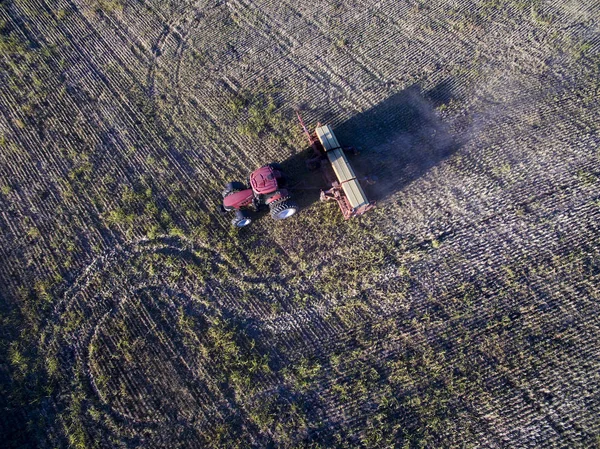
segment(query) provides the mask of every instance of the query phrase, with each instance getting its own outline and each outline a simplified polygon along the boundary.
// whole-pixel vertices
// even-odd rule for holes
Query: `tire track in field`
[[[107,420],[123,420],[140,429],[159,429],[160,438],[177,440],[179,434],[170,430],[176,422],[197,437],[196,430],[201,430],[210,422],[221,421],[239,410],[221,391],[207,370],[210,364],[202,363],[202,355],[194,351],[194,345],[201,345],[202,327],[192,335],[178,328],[178,320],[182,319],[183,308],[196,311],[200,320],[210,315],[213,305],[203,299],[203,295],[211,295],[211,288],[195,276],[225,262],[209,250],[187,244],[178,246],[167,238],[154,242],[145,241],[115,249],[95,260],[76,281],[56,308],[59,327],[50,332],[46,350],[57,354],[62,368],[67,371],[77,366],[76,375],[87,380],[97,399],[88,396],[88,401],[101,411]],[[144,264],[163,263],[155,274],[124,273],[139,260]],[[185,440],[193,447],[202,447],[189,436]],[[192,264],[192,271],[186,271],[185,261]],[[173,280],[165,279],[169,273],[174,275]],[[183,342],[189,336],[193,336],[192,342]],[[94,419],[83,415],[82,420]],[[103,287],[95,287],[99,280]]]
[[[354,348],[364,328],[388,319],[397,320],[403,333],[436,343],[445,326],[460,323],[460,319],[449,318],[428,303],[428,297],[448,299],[461,289],[460,281],[477,282],[482,292],[479,317],[475,322],[473,338],[483,338],[502,326],[496,315],[520,312],[535,328],[562,333],[570,339],[583,335],[590,338],[577,347],[554,351],[554,357],[564,356],[569,361],[549,360],[543,353],[538,367],[552,394],[571,393],[574,402],[593,404],[577,419],[593,432],[599,428],[589,412],[596,405],[588,393],[579,391],[582,376],[590,373],[598,359],[597,348],[591,345],[597,335],[598,316],[591,302],[580,301],[575,295],[597,296],[598,272],[583,276],[578,265],[562,279],[568,287],[555,283],[551,274],[527,273],[525,285],[533,291],[527,294],[511,289],[500,279],[502,270],[529,259],[536,268],[577,247],[597,257],[598,214],[596,187],[571,184],[560,188],[565,195],[546,194],[522,205],[544,204],[545,215],[533,212],[524,218],[513,209],[476,223],[390,253],[375,287],[361,292],[361,307],[352,308],[353,295],[323,305],[268,318],[268,300],[290,301],[267,280],[240,278],[239,271],[220,254],[182,240],[137,241],[113,250],[90,265],[65,296],[65,301],[56,309],[58,328],[48,330],[48,353],[57,352],[65,378],[75,373],[90,389],[80,413],[91,433],[114,436],[124,441],[143,441],[151,447],[164,447],[179,442],[202,446],[195,438],[199,432],[233,416],[242,421],[241,431],[256,435],[247,407],[221,390],[209,370],[211,359],[198,352],[205,336],[204,327],[191,325],[194,332],[187,332],[185,317],[218,316],[234,309],[253,324],[248,328],[287,348],[292,362],[307,356],[322,360],[325,367],[332,350],[345,354]],[[505,441],[531,442],[517,432],[523,419],[535,428],[548,409],[559,416],[550,427],[556,432],[563,419],[568,443],[577,441],[565,407],[582,410],[570,404],[538,409],[543,394],[533,391],[529,402],[523,387],[507,392],[498,383],[498,374],[489,374],[492,392],[498,397],[492,410],[498,411],[497,425],[486,427],[505,428],[494,437],[499,445]],[[324,372],[314,388],[323,401],[319,405],[333,427],[343,423],[361,432],[361,396],[354,396],[342,405],[332,390],[336,384],[352,381],[353,373],[342,369],[340,373]],[[366,351],[383,362],[394,361],[402,352],[401,337],[383,337]],[[258,381],[260,395],[280,395],[283,380],[266,373]],[[387,302],[385,297],[405,276],[398,273],[399,264],[409,267],[406,295]],[[558,384],[575,357],[589,364],[572,376],[573,386],[571,390]],[[99,411],[113,424],[124,420],[132,429],[106,425],[95,420],[93,410]],[[546,315],[530,311],[559,300],[561,311]],[[499,293],[515,294],[493,311],[486,303],[493,303]],[[228,268],[217,277],[210,268],[215,262]],[[540,428],[544,441],[559,443],[555,436]],[[59,397],[67,406],[77,404],[67,393]],[[417,329],[406,324],[406,319],[416,319],[423,328]],[[375,388],[366,399],[379,400],[380,390]],[[560,323],[569,319],[583,331]],[[183,47],[176,47],[177,60],[180,65]],[[432,323],[424,316],[430,312],[439,319]],[[595,164],[581,166],[597,174]],[[220,284],[212,277],[239,283]],[[111,46],[107,39],[95,51]],[[531,375],[527,366],[516,374]],[[197,261],[193,258],[204,252],[207,258]],[[219,307],[206,305],[206,296]],[[587,377],[594,387],[598,377]],[[442,245],[434,252],[433,240]],[[277,349],[268,351],[276,360]],[[494,329],[486,328],[486,322],[494,323]],[[159,401],[170,397],[172,404]]]
[[[553,204],[556,210],[548,213],[560,231],[548,228],[540,223],[539,230],[524,229],[518,213],[511,212],[487,218],[485,227],[475,224],[455,231],[442,239],[444,250],[432,251],[428,242],[422,242],[426,255],[423,262],[411,263],[411,251],[405,249],[409,254],[396,260],[393,264],[411,266],[408,295],[400,304],[391,304],[385,300],[386,285],[394,282],[394,275],[361,295],[362,306],[345,318],[337,312],[352,301],[350,297],[328,307],[312,308],[305,312],[280,316],[265,323],[288,349],[288,353],[295,354],[299,358],[307,355],[307,346],[321,363],[326,363],[330,354],[351,352],[364,327],[368,328],[391,319],[407,335],[418,337],[420,333],[406,324],[406,317],[415,317],[414,305],[427,303],[426,296],[435,298],[443,294],[460,294],[461,282],[474,277],[481,282],[477,318],[473,320],[475,332],[468,338],[480,339],[489,338],[490,330],[486,323],[495,321],[498,313],[512,314],[515,308],[524,309],[541,306],[548,291],[554,291],[553,283],[546,278],[527,280],[526,284],[536,293],[526,299],[520,296],[521,304],[504,304],[500,311],[485,305],[486,301],[495,303],[498,292],[508,287],[496,282],[501,267],[511,267],[511,260],[529,259],[533,265],[549,263],[558,254],[562,254],[582,242],[590,257],[598,252],[600,243],[597,239],[598,227],[595,221],[600,212],[594,204],[600,197],[589,197],[576,184],[565,188],[573,191],[576,201],[559,194],[561,190],[535,198],[528,204],[541,203],[535,210],[549,210],[545,206]],[[378,340],[378,347],[372,347],[369,352],[377,355],[377,359],[394,359],[398,354],[389,348],[395,346],[392,340],[385,338]],[[335,403],[332,396],[333,386],[350,379],[342,375],[320,382],[319,397],[328,398],[324,403]],[[427,333],[435,344],[437,335],[442,334],[447,327],[462,321],[461,317],[454,320],[443,319],[427,325]],[[495,412],[504,417],[506,426],[513,428],[523,419],[535,421],[538,412],[530,408],[527,417],[504,415],[507,410],[499,404]],[[576,320],[591,329],[600,323],[588,303],[585,311],[578,314]],[[599,353],[593,346],[585,345],[581,348],[568,356],[579,360],[598,359]],[[531,327],[546,327],[556,325],[556,317],[549,323],[546,317],[533,313],[526,315]],[[446,265],[452,254],[469,254],[469,260],[459,264]],[[586,289],[595,282],[575,276],[580,280],[569,280],[565,282]],[[486,380],[492,384],[503,383],[504,375],[490,372]],[[329,416],[342,416],[349,406],[346,401],[341,409],[332,409]],[[595,426],[587,414],[579,423],[585,422],[588,434]],[[559,421],[571,422],[572,418],[553,409]],[[561,386],[550,380],[547,387],[558,395]],[[567,295],[560,298],[563,304],[570,304],[576,299]],[[569,373],[570,367],[561,364],[561,373]],[[486,235],[472,232],[480,228],[486,229]],[[577,391],[578,397],[587,397],[585,391]],[[345,322],[355,323],[350,328],[343,326]],[[573,388],[581,389],[581,384],[577,382]],[[504,242],[510,238],[509,250]],[[568,438],[576,438],[578,432]],[[514,434],[511,441],[519,438]],[[555,436],[545,435],[549,440]],[[549,371],[551,365],[544,365]],[[555,233],[559,234],[557,242]]]
[[[145,119],[138,114],[132,109],[126,107],[130,106],[127,101],[123,101],[123,78],[108,78],[103,75],[102,71],[96,64],[96,59],[90,56],[89,49],[79,41],[83,34],[77,30],[82,25],[76,22],[81,19],[88,24],[87,29],[91,31],[91,35],[96,37],[95,45],[103,45],[103,40],[101,36],[93,31],[95,29],[83,15],[71,13],[58,28],[62,30],[67,29],[65,35],[72,38],[74,47],[78,49],[80,58],[73,59],[73,54],[68,52],[62,53],[66,60],[70,60],[73,67],[84,66],[88,68],[87,73],[80,73],[84,77],[77,80],[81,82],[85,79],[85,89],[93,89],[94,95],[101,96],[108,90],[114,99],[113,105],[126,105],[120,118],[130,118],[131,129],[136,129],[135,123],[144,123]],[[156,139],[160,142],[161,138],[153,134],[152,129],[145,129],[139,136],[141,142],[149,142],[150,147],[157,151]],[[168,151],[164,156],[179,169],[182,177],[193,184],[193,180],[189,179],[186,172]],[[98,121],[105,124],[110,116],[114,116],[114,111],[101,108],[97,104],[94,108],[99,108],[100,114],[106,115]],[[145,167],[145,171],[152,171],[140,154],[134,154],[133,158],[138,166]],[[107,55],[114,55],[116,61],[120,60],[111,48],[98,53],[105,60]],[[98,116],[98,111],[88,109],[86,116],[91,117]],[[76,5],[72,3],[65,3],[66,6],[78,12]],[[42,31],[47,25],[33,21]],[[112,125],[106,124],[106,132],[110,131]],[[209,202],[210,197],[205,197],[205,202]],[[160,184],[160,178],[155,180]],[[166,184],[161,186],[166,189]],[[200,195],[206,195],[203,191]],[[42,9],[47,5],[43,4]],[[101,85],[97,84],[98,79]],[[121,62],[121,66],[125,65]]]
[[[154,113],[154,122],[164,135],[172,132],[173,127],[179,136],[184,137],[185,145],[191,148],[197,146],[197,135],[192,134],[188,129],[183,128],[172,120],[167,121],[156,114],[157,110],[158,93],[156,83],[156,77],[159,72],[166,72],[170,85],[175,87],[176,107],[180,114],[184,112],[185,102],[181,95],[181,84],[180,80],[181,60],[188,45],[187,38],[190,30],[194,23],[199,23],[208,11],[221,7],[226,2],[218,1],[209,3],[205,1],[190,4],[176,13],[174,18],[167,20],[159,13],[155,11],[156,16],[163,18],[162,30],[157,39],[151,46],[151,59],[150,66],[147,70],[145,91],[151,94]],[[206,148],[202,148],[198,155],[204,159],[203,170],[210,172],[210,177],[219,178],[222,173],[218,168],[214,168],[216,161],[215,156],[219,156],[221,165],[225,166],[231,162],[236,161],[247,169],[253,164],[238,157],[242,152],[236,141],[228,139],[220,146],[203,138]],[[228,135],[220,124],[220,119],[205,105],[207,98],[196,102],[196,106],[209,116],[209,123],[201,123],[200,128],[213,128],[218,131],[218,135],[223,138]],[[167,68],[161,69],[161,60],[166,51],[167,43],[171,40],[176,40],[174,70],[167,73]],[[224,153],[222,147],[228,148],[232,145],[238,148],[238,151]],[[131,33],[125,33],[133,45],[137,42],[131,39]],[[223,105],[219,104],[216,109],[223,110]],[[192,19],[187,16],[190,12],[194,12]],[[199,123],[194,123],[193,128],[197,127]]]
[[[550,194],[536,198],[533,202],[553,204],[553,222],[562,230],[570,229],[571,233],[562,236],[559,242],[555,241],[555,230],[544,225],[544,217],[531,217],[535,232],[523,227],[523,218],[515,213],[500,215],[486,219],[486,234],[473,233],[476,224],[444,237],[442,249],[432,252],[425,241],[410,249],[403,249],[408,255],[385,262],[391,266],[406,265],[411,268],[407,300],[395,304],[385,301],[386,285],[395,283],[399,274],[388,275],[373,288],[359,294],[367,302],[344,318],[340,310],[353,299],[344,297],[341,302],[328,302],[324,307],[289,313],[270,319],[263,319],[266,296],[254,290],[250,307],[239,302],[239,297],[224,295],[217,306],[237,311],[253,321],[252,327],[262,335],[261,339],[272,340],[271,347],[286,347],[286,360],[299,360],[306,357],[327,360],[328,354],[351,350],[363,328],[392,320],[400,320],[403,334],[422,339],[422,332],[405,323],[406,317],[424,311],[414,306],[424,303],[422,296],[445,294],[460,290],[460,282],[473,275],[483,283],[480,287],[484,293],[478,300],[494,302],[495,292],[504,288],[493,280],[499,268],[514,260],[515,251],[533,260],[550,261],[555,253],[560,254],[583,240],[588,251],[597,251],[599,245],[593,241],[600,229],[593,225],[600,216],[600,211],[591,203],[585,188],[574,185],[567,188],[574,191],[574,199]],[[116,257],[107,267],[89,268],[65,298],[83,298],[85,290],[94,288],[89,278],[96,271],[109,270],[109,265],[116,267],[144,252],[159,254],[163,251],[171,254],[201,251],[183,240],[167,240],[154,242],[146,241],[126,246],[122,257],[119,249],[112,252]],[[353,414],[361,403],[357,397],[339,406],[333,386],[352,380],[353,373],[342,372],[325,374],[315,387],[325,414],[331,422],[360,428],[361,417]],[[490,331],[484,323],[494,321],[499,313],[511,314],[515,304],[505,303],[499,311],[482,303],[471,338],[480,339],[488,336]],[[382,363],[393,362],[401,350],[404,337],[379,340],[377,345],[369,349]],[[126,297],[132,297],[139,288],[160,288],[169,282],[163,269],[159,283],[144,281],[139,285],[136,277],[111,287],[130,292]],[[191,428],[200,429],[224,415],[216,415],[221,408],[217,406],[203,418],[187,413]],[[281,387],[281,378],[262,378],[258,396],[276,394]],[[130,419],[153,414],[149,405],[135,406],[126,402],[116,402],[118,410],[136,409],[136,417],[121,413],[122,418]],[[425,335],[435,346],[438,333],[456,321],[443,320],[430,325]],[[474,266],[472,261],[448,265],[443,262],[453,254],[468,253],[477,262]],[[501,402],[497,409],[505,425],[514,426],[519,417],[506,414]],[[169,337],[166,346],[176,359],[182,357],[183,346],[171,343],[174,337]],[[568,357],[572,358],[595,357],[599,354],[585,346]],[[551,326],[540,316],[525,314],[533,327]],[[183,282],[179,280],[176,288],[192,288],[184,292],[187,297],[192,298],[196,282]],[[543,278],[527,282],[530,288],[543,290],[550,288]],[[544,296],[535,296],[520,304],[520,308],[537,307]],[[169,293],[169,310],[175,310],[185,298]],[[577,316],[577,322],[590,324],[595,320],[588,309]],[[412,254],[418,247],[424,247],[424,262],[411,263]],[[224,406],[236,410],[238,416],[247,416],[244,405],[224,402]],[[490,371],[487,378],[491,384],[502,383],[504,376]],[[539,413],[523,404],[526,415],[532,419]],[[115,332],[98,330],[99,323],[93,334],[115,335]],[[139,390],[139,382],[128,382],[126,388]],[[179,406],[183,411],[194,407],[182,401]],[[57,312],[64,316],[69,305],[62,305]],[[511,235],[511,251],[502,243]],[[202,391],[190,392],[191,397],[204,397]],[[549,382],[550,391],[557,391],[558,385]],[[372,400],[379,400],[377,390],[370,395]],[[132,319],[130,326],[136,325],[144,320]],[[92,379],[98,397],[103,394]],[[583,285],[575,277],[571,285]],[[88,377],[93,375],[88,358]],[[175,417],[167,415],[163,422],[169,422]],[[177,321],[175,312],[167,322]],[[104,317],[114,316],[114,312],[106,311]],[[215,284],[210,290],[214,292],[221,291]],[[108,388],[116,389],[118,384],[109,384]],[[85,355],[85,347],[76,351]],[[566,296],[563,304],[572,302]],[[155,351],[154,357],[165,357]],[[234,268],[229,276],[236,277]],[[174,335],[174,329],[164,335]],[[145,325],[149,330],[156,325]],[[155,419],[152,425],[161,425]],[[144,334],[143,325],[138,333]],[[98,323],[109,318],[99,318]],[[114,372],[116,377],[125,375]],[[502,433],[496,437],[502,441]]]
[[[232,8],[233,4],[227,4],[232,10],[232,12],[250,28],[260,31],[268,25],[263,21],[260,16],[256,20],[261,20],[258,24],[248,20],[245,17],[247,9],[251,14],[253,10],[249,5],[241,4],[241,8]],[[201,108],[211,116],[215,125],[222,131],[219,118],[227,114],[226,108],[222,108],[222,103],[218,102],[213,106]],[[173,81],[173,85],[181,86],[180,76],[181,68],[181,58],[184,45],[195,51],[195,48],[184,41],[183,45],[177,44],[177,48],[175,52],[175,59],[176,59],[174,72],[177,79]],[[293,42],[285,43],[283,38],[276,40],[281,43],[279,53],[283,54],[280,58],[292,61],[287,54],[289,50],[294,44]],[[249,143],[238,137],[233,142],[239,149]],[[181,100],[181,87],[177,87],[176,97],[180,99],[176,106],[179,108],[186,103]],[[203,106],[204,104],[209,105],[208,98],[202,98],[196,102],[199,107]],[[156,93],[155,80],[150,80],[150,89]],[[266,34],[262,34],[264,39],[272,40],[272,33]],[[307,66],[299,70],[305,71],[308,70],[307,75],[311,73]],[[277,58],[269,62],[269,64],[277,64]],[[334,76],[335,74],[330,67],[327,72]],[[231,86],[235,86],[236,82],[231,82],[227,83]],[[166,39],[166,34],[160,37]],[[186,31],[186,36],[191,31]],[[155,74],[157,69],[152,69]],[[337,88],[342,89],[341,85]],[[229,118],[235,118],[232,116]]]
[[[585,230],[570,233],[572,238],[588,237],[587,242],[593,242],[597,226],[596,217],[600,217],[600,212],[595,204],[600,198],[600,194],[590,195],[579,181],[561,185],[516,204],[500,212],[494,213],[475,222],[461,224],[443,233],[402,248],[400,253],[393,252],[391,257],[385,262],[391,266],[402,266],[411,262],[415,250],[424,251],[428,254],[435,254],[431,246],[433,241],[443,242],[443,246],[452,246],[454,240],[458,240],[460,245],[466,244],[465,236],[474,234],[477,229],[499,229],[502,234],[509,235],[513,233],[523,239],[531,239],[530,246],[537,252],[546,253],[542,237],[525,234],[519,223],[523,209],[548,210],[539,206],[540,204],[553,205],[552,212],[548,212],[561,227],[566,225],[562,221],[577,222],[574,214],[590,217],[589,221],[581,218],[579,223]],[[323,322],[332,310],[353,298],[345,298],[342,302],[320,305],[315,308],[309,308],[298,313],[283,314],[272,319],[265,320],[264,326],[275,334],[291,332],[312,322]],[[501,260],[507,256],[499,247],[496,251],[488,247],[484,238],[467,243],[474,248],[456,251],[478,254],[482,258],[493,258],[489,263],[477,262],[479,268],[494,269],[502,264]],[[376,292],[395,279],[402,278],[401,274],[386,273],[385,280],[379,281],[376,286],[370,289]],[[373,304],[372,316],[393,315],[399,311],[393,308],[388,310],[384,307]],[[465,267],[460,270],[467,274],[475,275],[479,269],[472,266],[468,272]],[[589,169],[598,169],[597,164],[591,163]],[[327,332],[334,340],[338,336],[334,333]],[[561,245],[569,246],[568,241],[561,240]],[[450,280],[444,280],[443,285],[451,285]],[[501,229],[510,225],[511,231]],[[564,196],[564,192],[569,192],[570,196]],[[549,232],[541,228],[539,232]]]
[[[156,95],[155,82],[155,77],[160,57],[163,53],[166,40],[172,36],[177,40],[177,47],[175,51],[176,60],[174,65],[176,66],[174,76],[172,80],[177,92],[179,92],[179,67],[181,63],[181,54],[187,42],[186,36],[188,35],[191,28],[189,22],[193,23],[200,20],[200,16],[206,11],[221,6],[226,1],[216,1],[202,0],[192,2],[184,8],[174,17],[168,20],[161,16],[164,23],[162,31],[157,40],[152,46],[152,59],[148,70],[147,83],[147,88],[149,96],[154,100]],[[193,11],[195,17],[190,20],[186,16]],[[178,96],[178,103],[182,103],[180,95]],[[144,3],[149,6],[149,4],[146,0]]]

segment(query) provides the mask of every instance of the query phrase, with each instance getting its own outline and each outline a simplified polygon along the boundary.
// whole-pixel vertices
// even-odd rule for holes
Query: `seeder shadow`
[[[349,156],[349,160],[359,178],[365,176],[378,178],[376,183],[365,187],[368,199],[380,202],[391,196],[421,176],[428,170],[450,156],[460,148],[462,144],[456,137],[451,134],[449,124],[444,122],[436,108],[448,103],[453,99],[451,83],[445,82],[426,92],[418,85],[414,85],[397,93],[370,109],[353,117],[335,128],[334,132],[341,145],[355,147],[360,153],[356,156]],[[291,188],[301,207],[305,207],[319,200],[319,187],[326,187],[319,172],[308,172],[305,162],[313,153],[309,150],[305,150],[282,162],[282,166],[292,179]],[[302,180],[295,187],[293,180]],[[315,124],[307,124],[313,130]]]

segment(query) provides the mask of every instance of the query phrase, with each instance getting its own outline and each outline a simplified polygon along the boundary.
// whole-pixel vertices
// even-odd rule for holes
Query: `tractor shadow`
[[[366,193],[370,200],[383,201],[396,193],[457,151],[464,143],[451,133],[451,124],[444,121],[436,108],[448,104],[453,98],[451,82],[443,82],[431,90],[425,91],[416,84],[395,94],[372,108],[355,116],[333,129],[341,145],[354,147],[359,151],[358,155],[348,157],[358,177],[377,177],[377,183],[365,187]],[[291,177],[290,188],[301,207],[306,207],[319,200],[319,188],[327,188],[320,171],[308,172],[305,163],[312,155],[312,150],[308,149],[282,162],[282,167]],[[314,129],[314,123],[307,123],[308,129]],[[299,178],[302,182],[294,184]]]

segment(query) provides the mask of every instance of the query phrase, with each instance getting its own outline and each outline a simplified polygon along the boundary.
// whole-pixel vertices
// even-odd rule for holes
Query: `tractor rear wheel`
[[[297,204],[293,200],[287,199],[283,199],[269,204],[270,212],[273,219],[280,220],[286,219],[290,217],[296,213],[298,209]]]
[[[222,197],[224,198],[233,193],[246,189],[246,187],[243,183],[239,182],[230,182],[225,185],[224,191],[223,189],[222,193]]]
[[[237,210],[235,216],[232,221],[232,225],[236,227],[244,227],[250,224],[252,221],[251,215],[249,211],[245,210]]]

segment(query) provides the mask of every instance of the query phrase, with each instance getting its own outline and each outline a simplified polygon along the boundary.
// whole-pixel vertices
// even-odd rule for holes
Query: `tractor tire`
[[[251,224],[252,220],[250,212],[246,210],[237,210],[235,216],[232,220],[232,225],[239,228],[247,226]]]
[[[287,198],[288,199],[282,199],[269,204],[270,212],[273,219],[277,220],[281,220],[286,219],[290,217],[296,213],[298,209],[298,205],[291,199]]]
[[[235,192],[240,191],[246,189],[246,187],[243,183],[239,182],[231,182],[227,183],[223,191],[222,192],[222,197],[224,198]]]

